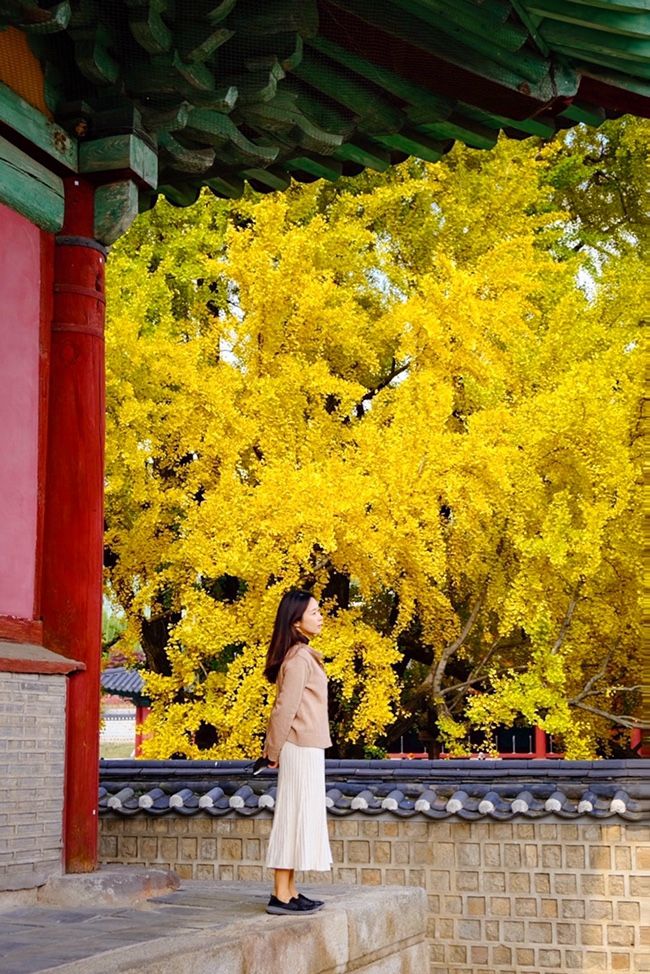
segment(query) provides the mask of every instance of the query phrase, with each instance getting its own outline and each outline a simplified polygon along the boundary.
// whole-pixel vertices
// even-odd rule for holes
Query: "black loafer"
[[[283,902],[272,894],[266,909],[266,913],[274,915],[299,915],[314,911],[317,907],[304,904],[300,902],[298,898],[293,898],[287,902]]]
[[[301,893],[299,893],[297,897],[298,901],[306,906],[306,907],[319,909],[324,906],[324,901],[315,900],[308,897]]]

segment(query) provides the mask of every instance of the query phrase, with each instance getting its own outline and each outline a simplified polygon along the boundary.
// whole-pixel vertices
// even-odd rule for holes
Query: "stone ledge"
[[[64,908],[73,908],[86,906],[91,903],[95,906],[119,906],[136,905],[151,898],[179,888],[181,884],[180,878],[173,871],[159,868],[143,868],[124,866],[101,867],[98,871],[85,874],[67,874],[50,878],[47,883],[40,888],[38,895],[39,904]]]
[[[175,974],[182,970],[198,974],[257,974],[280,971],[296,974],[421,974],[429,968],[429,952],[426,937],[426,892],[420,888],[372,888],[341,886],[319,887],[318,892],[325,902],[324,908],[316,914],[292,917],[269,916],[264,912],[269,893],[268,887],[257,884],[187,882],[178,890],[150,900],[135,912],[103,908],[89,895],[84,908],[77,907],[73,913],[41,907],[3,916],[10,941],[6,962],[32,974]],[[40,932],[40,944],[26,943],[27,959],[15,946],[23,928],[31,930],[36,922]],[[69,937],[48,947],[48,923],[59,932],[64,921]],[[40,960],[33,955],[37,948]]]
[[[49,874],[36,866],[25,867],[18,865],[13,869],[3,872],[0,876],[0,910],[3,903],[3,894],[8,894],[4,901],[10,903],[9,894],[23,893],[36,890],[47,882]]]

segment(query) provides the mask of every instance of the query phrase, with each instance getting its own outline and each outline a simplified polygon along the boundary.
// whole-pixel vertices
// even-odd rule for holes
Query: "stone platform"
[[[429,968],[426,938],[426,895],[421,888],[327,886],[303,887],[304,892],[325,900],[325,907],[314,915],[298,917],[273,917],[264,913],[269,894],[268,885],[235,882],[184,882],[180,888],[132,905],[96,893],[83,896],[84,884],[80,876],[79,896],[74,900],[74,883],[64,891],[65,906],[55,905],[51,894],[47,903],[0,912],[0,970],[5,974],[187,974],[344,974],[420,974]]]

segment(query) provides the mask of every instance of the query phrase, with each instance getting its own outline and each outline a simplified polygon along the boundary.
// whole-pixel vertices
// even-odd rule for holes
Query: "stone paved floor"
[[[88,960],[88,972],[93,970],[92,959],[117,947],[142,945],[160,938],[223,929],[242,922],[263,918],[269,894],[269,886],[249,883],[205,883],[193,881],[184,883],[180,889],[152,899],[136,907],[93,907],[92,903],[73,909],[61,909],[50,906],[32,906],[0,913],[0,971],[4,974],[32,974],[59,969],[74,961]],[[316,887],[303,887],[304,892],[327,901],[350,891],[349,887],[327,885]],[[282,922],[282,918],[267,917],[269,923]]]

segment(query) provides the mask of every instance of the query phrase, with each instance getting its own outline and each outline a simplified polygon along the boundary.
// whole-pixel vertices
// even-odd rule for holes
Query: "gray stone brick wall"
[[[66,677],[61,675],[28,674],[11,672],[0,672],[0,849],[0,890],[26,889],[41,885],[49,876],[61,874],[65,730]]]
[[[370,819],[360,813],[328,820],[335,866],[326,881],[367,885],[423,886],[428,896],[431,974],[570,974],[574,971],[639,974],[650,970],[650,826],[620,822],[616,824],[546,819],[542,822],[399,821],[386,812]],[[101,855],[104,862],[170,866],[184,878],[272,882],[263,862],[272,821],[270,813],[261,813],[253,818],[167,815],[159,818],[139,814],[131,817],[105,816],[101,822]],[[324,874],[313,873],[301,878],[310,883],[323,882]]]

